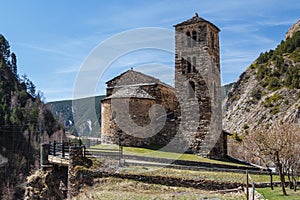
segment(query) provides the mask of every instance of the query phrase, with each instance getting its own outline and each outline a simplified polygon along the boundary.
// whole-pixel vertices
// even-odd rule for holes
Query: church
[[[192,18],[175,25],[175,80],[174,87],[162,82],[156,78],[131,69],[106,82],[106,98],[101,101],[101,116],[102,120],[101,131],[101,137],[102,143],[113,144],[120,144],[124,146],[153,147],[182,152],[191,152],[205,157],[216,158],[221,158],[227,155],[227,134],[222,129],[221,91],[220,72],[220,58],[219,35],[220,29],[212,23],[200,17],[196,13]]]

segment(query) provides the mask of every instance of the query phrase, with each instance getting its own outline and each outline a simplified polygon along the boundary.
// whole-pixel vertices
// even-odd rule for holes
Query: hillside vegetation
[[[54,132],[60,128],[52,114],[48,109],[46,109],[41,99],[41,94],[37,94],[33,82],[24,74],[21,78],[17,72],[17,59],[15,54],[11,53],[9,44],[3,35],[0,34],[0,153],[1,157],[6,158],[8,162],[3,165],[5,166],[0,166],[0,199],[18,199],[22,194],[22,190],[19,186],[24,180],[29,171],[38,165],[38,159],[39,155],[38,148],[42,133],[44,133],[49,136]]]
[[[261,128],[268,129],[273,126],[276,122],[299,123],[300,117],[300,31],[295,30],[295,32],[289,31],[289,36],[274,49],[260,54],[258,58],[243,72],[236,83],[232,87],[227,96],[223,102],[223,128],[232,133],[233,133],[232,139],[229,143],[229,154],[238,158],[246,159],[245,155],[243,155],[243,151],[240,147],[244,136],[251,132]]]

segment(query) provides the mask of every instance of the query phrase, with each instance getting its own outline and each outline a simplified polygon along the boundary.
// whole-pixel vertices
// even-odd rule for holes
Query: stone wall
[[[127,146],[143,146],[156,145],[163,146],[169,143],[169,142],[177,132],[177,123],[174,119],[174,113],[177,108],[177,102],[173,88],[162,84],[145,84],[138,86],[153,98],[152,99],[142,98],[107,98],[102,101],[102,122],[101,137],[103,143],[119,144],[119,134],[122,141],[122,145]],[[164,115],[168,113],[172,116],[173,120],[164,118]],[[150,80],[143,80],[140,82],[146,82]],[[113,95],[116,92],[112,92]],[[118,90],[122,88],[117,88]],[[161,107],[156,107],[158,105]]]
[[[74,167],[83,165],[84,160],[83,151],[83,147],[70,147],[69,152],[69,157],[68,176],[68,196],[69,200],[70,198],[78,195],[80,191],[83,181],[85,181],[82,173],[78,173],[78,170]]]

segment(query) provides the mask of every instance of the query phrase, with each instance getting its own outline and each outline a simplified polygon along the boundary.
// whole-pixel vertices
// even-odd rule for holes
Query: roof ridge
[[[219,31],[221,30],[215,25],[209,21],[208,21],[203,18],[199,17],[198,13],[196,12],[194,16],[191,18],[175,25],[174,26],[174,27],[181,26],[185,25],[192,24],[199,22],[205,22],[211,25],[217,29]]]

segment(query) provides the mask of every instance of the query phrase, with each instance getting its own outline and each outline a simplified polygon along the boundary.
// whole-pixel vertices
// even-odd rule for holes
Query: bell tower
[[[222,130],[222,119],[220,81],[220,58],[219,35],[220,29],[210,22],[200,17],[195,13],[194,17],[174,26],[175,28],[175,90],[180,106],[180,118],[182,126],[181,132],[185,140],[188,142],[190,150],[202,156],[215,157],[223,157],[226,153]]]

